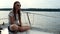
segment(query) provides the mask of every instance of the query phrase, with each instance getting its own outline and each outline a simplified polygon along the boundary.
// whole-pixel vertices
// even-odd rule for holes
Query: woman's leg
[[[18,26],[16,24],[12,24],[11,26],[10,24],[10,30],[13,31],[15,31],[11,33],[16,34],[18,30]]]
[[[22,26],[20,27],[19,25],[18,29],[21,33],[22,32],[26,31],[30,29],[30,26]]]
[[[10,29],[13,31],[18,31],[22,32],[26,31],[30,29],[30,26],[21,26],[21,27],[15,24],[14,24],[10,26]]]
[[[15,31],[19,30],[18,29],[18,26],[16,24],[12,24],[10,27],[10,30]]]

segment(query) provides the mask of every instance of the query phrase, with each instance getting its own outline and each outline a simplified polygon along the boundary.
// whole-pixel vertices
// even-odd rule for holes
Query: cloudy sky
[[[21,8],[60,8],[60,0],[17,0],[20,1],[22,6]],[[0,8],[12,8],[13,6],[13,4],[16,0],[0,0]]]

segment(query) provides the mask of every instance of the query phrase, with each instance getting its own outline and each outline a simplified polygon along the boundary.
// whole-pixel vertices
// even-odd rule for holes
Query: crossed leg
[[[18,31],[23,32],[29,30],[31,28],[28,26],[22,26],[20,27],[19,25],[18,30]]]
[[[17,31],[22,32],[26,31],[30,29],[30,26],[19,26],[15,24],[12,24],[10,28],[12,31],[16,31],[16,32],[12,34],[16,34]]]

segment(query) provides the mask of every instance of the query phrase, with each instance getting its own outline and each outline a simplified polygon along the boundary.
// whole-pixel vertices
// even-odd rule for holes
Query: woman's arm
[[[10,24],[15,24],[14,21],[15,23],[14,18],[13,16],[9,16],[10,20]]]
[[[14,24],[15,19],[14,21],[14,19],[13,12],[10,12],[9,15],[9,20],[10,24]]]

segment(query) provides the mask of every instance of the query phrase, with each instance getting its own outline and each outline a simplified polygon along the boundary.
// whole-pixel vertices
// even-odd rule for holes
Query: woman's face
[[[21,4],[20,3],[16,3],[15,5],[15,9],[19,10],[21,6]]]

